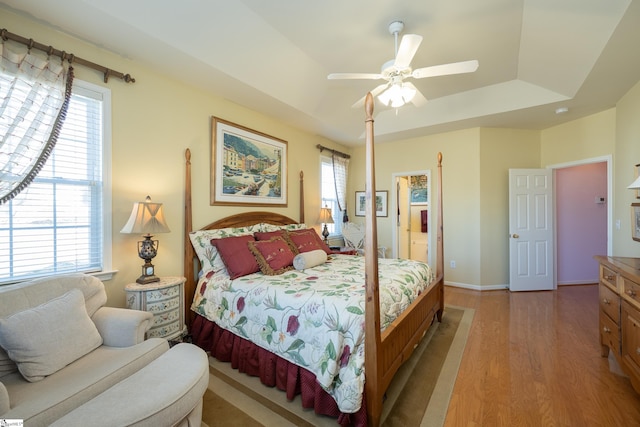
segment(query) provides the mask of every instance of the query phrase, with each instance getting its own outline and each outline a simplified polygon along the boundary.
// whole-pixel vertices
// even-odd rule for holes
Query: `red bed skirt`
[[[365,400],[357,413],[349,414],[341,413],[334,399],[316,382],[314,374],[220,327],[200,315],[196,315],[191,328],[193,343],[200,347],[222,362],[231,362],[231,367],[249,375],[259,377],[262,383],[270,387],[275,387],[286,392],[287,399],[291,400],[297,395],[301,396],[302,406],[306,409],[312,409],[318,414],[336,417],[338,423],[342,426],[366,426],[367,420]]]

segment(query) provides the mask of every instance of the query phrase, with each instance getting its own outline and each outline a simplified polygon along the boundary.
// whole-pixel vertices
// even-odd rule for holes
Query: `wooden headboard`
[[[192,221],[193,217],[191,183],[191,154],[188,148],[185,153],[186,167],[185,195],[184,264],[184,276],[186,280],[184,287],[185,319],[187,326],[190,327],[195,315],[190,308],[196,288],[200,263],[190,240],[190,233],[194,231]],[[276,225],[283,225],[304,223],[304,173],[300,171],[300,188],[299,221],[278,213],[263,211],[250,211],[237,214],[217,220],[199,229],[200,230],[208,230],[235,227],[241,227],[261,223],[266,223]]]

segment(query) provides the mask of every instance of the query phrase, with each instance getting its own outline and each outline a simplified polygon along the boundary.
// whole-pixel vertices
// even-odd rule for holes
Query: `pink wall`
[[[565,284],[598,283],[598,265],[593,255],[607,255],[607,181],[606,162],[602,162],[560,169],[556,170],[555,180],[556,184],[557,246],[557,279],[559,285]],[[595,197],[605,197],[605,203],[600,204],[595,203]]]

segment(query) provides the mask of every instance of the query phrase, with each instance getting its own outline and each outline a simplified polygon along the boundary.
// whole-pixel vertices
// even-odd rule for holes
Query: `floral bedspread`
[[[364,257],[345,255],[332,255],[325,264],[302,271],[293,270],[277,276],[268,276],[257,272],[231,281],[225,271],[201,278],[192,307],[193,310],[226,329],[314,373],[319,383],[336,401],[340,410],[345,413],[357,412],[361,405],[364,386],[364,319],[365,297]],[[379,259],[379,278],[382,331],[428,286],[433,277],[429,265],[417,261],[393,259]]]

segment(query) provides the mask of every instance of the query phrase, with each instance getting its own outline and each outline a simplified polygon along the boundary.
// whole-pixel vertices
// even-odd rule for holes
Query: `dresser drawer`
[[[161,289],[152,290],[145,292],[145,297],[147,302],[161,301],[166,299],[178,297],[180,293],[181,286],[177,285]]]
[[[183,326],[180,322],[177,321],[156,327],[151,328],[146,335],[147,338],[152,338],[156,337],[163,338],[180,335],[182,331]]]
[[[159,313],[164,312],[170,310],[174,310],[180,307],[181,298],[175,297],[167,300],[163,300],[155,302],[151,302],[147,301],[146,309],[145,310],[154,314],[155,315]]]
[[[625,277],[621,277],[622,287],[622,292],[629,301],[630,299],[630,303],[635,304],[638,309],[640,309],[640,284],[630,280]]]
[[[625,362],[636,374],[640,373],[640,311],[631,306],[628,302],[624,301],[622,305],[622,316],[621,323],[623,340],[622,351],[622,355]]]
[[[608,286],[612,289],[617,290],[617,280],[616,282],[617,275],[614,271],[605,266],[601,264],[600,267],[600,281]]]
[[[164,312],[158,313],[154,313],[154,316],[152,328],[170,323],[175,322],[180,320],[180,310],[170,310]]]
[[[606,345],[612,350],[617,357],[619,357],[621,349],[620,346],[620,330],[618,325],[606,315],[600,312],[600,323],[599,321],[600,330],[601,344]]]
[[[617,324],[619,324],[620,314],[620,300],[617,294],[604,285],[600,284],[599,287],[599,297],[600,307],[601,311],[605,313]]]

